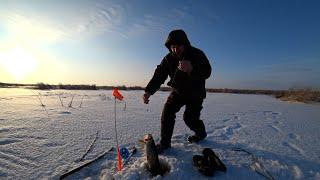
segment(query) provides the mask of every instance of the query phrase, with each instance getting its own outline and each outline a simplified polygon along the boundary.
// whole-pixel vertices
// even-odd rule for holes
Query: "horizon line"
[[[61,85],[68,86],[79,86],[98,87],[117,88],[128,88],[128,89],[132,88],[136,88],[145,89],[145,86],[133,85],[129,86],[125,85],[106,85],[86,84],[76,84],[68,83],[64,84],[62,83],[56,84],[42,83],[44,82],[34,83],[12,83],[0,82],[0,89],[1,88],[6,88],[1,86],[36,86],[40,85],[49,86],[57,86]],[[296,87],[285,89],[272,89],[252,88],[226,88],[220,87],[218,88],[206,88],[206,90],[247,90],[266,91],[278,91],[297,90],[307,89],[312,90],[320,90],[319,88],[309,87],[301,87],[303,88]],[[159,88],[170,88],[172,87],[168,86],[164,85],[166,86],[162,86]]]

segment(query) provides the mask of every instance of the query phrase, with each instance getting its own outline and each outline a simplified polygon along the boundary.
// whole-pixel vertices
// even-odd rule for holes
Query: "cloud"
[[[133,35],[139,35],[143,34],[147,32],[167,33],[168,29],[177,28],[181,28],[186,27],[186,24],[191,27],[193,27],[195,20],[194,16],[192,15],[188,12],[188,8],[178,8],[174,7],[160,11],[156,10],[151,13],[143,14],[141,19],[136,19],[132,22],[128,24],[128,28],[127,29],[124,33],[129,37]]]
[[[60,29],[53,26],[46,22],[37,19],[37,17],[29,18],[23,15],[16,13],[10,14],[12,13],[10,13],[5,21],[3,21],[7,30],[11,35],[12,36],[10,37],[14,39],[14,41],[28,45],[40,43],[40,44],[45,43],[50,43],[55,42],[61,40],[65,36],[65,32]]]
[[[84,34],[96,34],[108,32],[111,33],[122,33],[127,21],[127,13],[125,7],[120,5],[114,4],[108,5],[108,6],[97,4],[96,6],[92,7],[87,7],[83,9],[83,13],[81,14],[74,15],[75,17],[73,21],[74,21],[74,26],[77,27],[76,30],[70,28],[70,32]]]
[[[187,26],[193,28],[197,22],[197,18],[201,17],[201,21],[207,18],[210,22],[214,16],[211,12],[205,11],[199,11],[199,7],[195,9],[191,3],[187,3],[183,6],[172,5],[169,9],[160,3],[158,7],[149,2],[140,2],[138,5],[130,1],[126,2],[110,1],[95,1],[83,2],[81,1],[76,4],[72,3],[67,4],[51,3],[51,6],[45,3],[38,2],[34,5],[30,4],[28,5],[36,8],[26,8],[26,6],[14,6],[2,7],[0,17],[3,21],[5,27],[16,36],[16,34],[27,42],[33,39],[40,43],[53,43],[61,41],[81,38],[81,39],[107,33],[127,38],[134,35],[140,35],[149,32],[164,32],[169,29],[183,27]],[[148,8],[146,11],[137,11],[142,3],[146,3]],[[28,37],[29,33],[32,35]]]
[[[10,35],[19,41],[31,44],[37,43],[39,44],[48,43],[46,44],[54,43],[70,39],[76,39],[73,37],[84,38],[103,33],[122,33],[126,22],[127,22],[127,14],[124,6],[114,4],[107,4],[96,3],[95,5],[91,4],[83,5],[76,5],[68,7],[50,7],[45,7],[46,9],[29,10],[21,7],[13,8],[4,8],[0,9],[0,18],[4,27]]]

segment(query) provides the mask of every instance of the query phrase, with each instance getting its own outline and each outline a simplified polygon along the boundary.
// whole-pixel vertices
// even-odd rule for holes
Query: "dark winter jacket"
[[[181,94],[194,97],[204,98],[206,97],[205,80],[210,77],[211,73],[211,66],[205,54],[201,50],[191,46],[186,34],[183,30],[173,30],[169,35],[166,41],[165,45],[170,51],[163,59],[160,65],[158,65],[156,69],[152,78],[146,87],[145,91],[153,95],[160,87],[164,83],[168,76],[170,77],[170,81],[168,82],[168,86],[172,86],[173,90]],[[186,60],[191,62],[193,69],[190,74],[184,72],[178,69],[179,61]],[[178,57],[171,52],[170,47],[172,45],[185,45],[185,50],[182,56]]]

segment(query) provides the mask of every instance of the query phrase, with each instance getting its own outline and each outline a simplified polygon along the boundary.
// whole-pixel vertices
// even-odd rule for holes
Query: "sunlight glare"
[[[19,47],[15,47],[5,52],[0,52],[0,62],[5,68],[16,80],[20,81],[24,79],[26,75],[30,74],[31,73],[35,70],[37,65],[37,61],[35,57],[24,49]]]

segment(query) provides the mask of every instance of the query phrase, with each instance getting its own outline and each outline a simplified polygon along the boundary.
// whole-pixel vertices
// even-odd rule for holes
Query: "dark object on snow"
[[[159,174],[161,174],[160,162],[159,161],[157,149],[153,138],[151,134],[148,134],[144,136],[144,140],[146,149],[147,158],[147,162],[149,170],[153,176],[155,176]]]
[[[169,76],[170,79],[167,85],[173,88],[164,106],[161,117],[161,138],[160,143],[162,147],[170,147],[175,123],[176,114],[185,105],[185,109],[183,119],[186,125],[198,136],[202,137],[206,131],[202,120],[200,120],[200,113],[202,109],[203,100],[205,99],[206,95],[206,87],[205,89],[206,80],[210,77],[212,69],[209,61],[204,52],[197,48],[193,47],[188,39],[187,35],[181,28],[170,32],[164,46],[168,48],[169,52],[155,69],[153,76],[145,88],[145,102],[148,103],[148,98],[156,92],[166,80]],[[192,71],[187,71],[180,65],[186,62],[192,67]],[[171,46],[177,46],[178,44],[180,53],[172,51]]]
[[[127,159],[129,157],[130,153],[128,149],[129,148],[123,147],[121,147],[120,150],[120,154],[123,159]]]
[[[201,141],[206,138],[207,135],[205,131],[202,136],[196,135],[197,134],[189,136],[188,138],[188,142],[192,143],[196,143],[200,141]]]
[[[95,162],[98,160],[102,159],[107,153],[114,150],[114,148],[112,147],[100,155],[96,158],[92,160],[87,161],[81,165],[67,172],[62,175],[61,175],[59,179],[64,179],[74,173],[81,170],[82,168],[86,167]]]
[[[130,160],[133,155],[136,154],[137,150],[135,146],[134,146],[127,148],[129,153],[126,159],[125,157],[123,160],[123,166],[127,164]]]
[[[215,170],[226,172],[227,168],[226,167],[216,154],[215,154],[213,150],[209,148],[205,148],[203,151],[204,158],[207,160],[208,160],[210,166],[213,166]]]
[[[207,176],[212,176],[214,175],[214,171],[213,167],[209,166],[208,160],[207,162],[204,157],[205,156],[198,155],[194,155],[193,158],[193,163],[195,167],[197,167],[198,171]]]
[[[205,126],[203,122],[200,118],[201,111],[203,107],[203,99],[199,98],[193,98],[189,96],[183,96],[173,90],[169,96],[164,106],[161,117],[161,131],[160,135],[161,137],[160,144],[165,147],[171,145],[171,140],[174,129],[176,114],[183,106],[185,106],[185,110],[183,114],[183,119],[185,123],[197,136],[202,137],[206,137],[206,133]]]
[[[199,171],[201,173],[207,176],[212,176],[214,175],[214,171],[221,171],[226,172],[227,168],[226,167],[215,153],[209,148],[205,148],[202,153],[203,153],[203,156],[199,155],[194,155],[193,158],[193,164]]]
[[[90,145],[87,149],[86,151],[81,157],[78,161],[79,162],[84,160],[84,159],[87,155],[92,149],[98,137],[99,131],[99,129],[96,133],[96,134],[93,140]]]
[[[160,163],[158,156],[158,150],[156,145],[151,134],[148,134],[144,136],[144,141],[146,149],[147,158],[148,170],[151,172],[152,176],[156,176],[159,175],[163,176],[166,172],[170,171],[170,166],[164,162]]]

